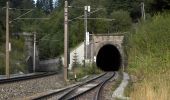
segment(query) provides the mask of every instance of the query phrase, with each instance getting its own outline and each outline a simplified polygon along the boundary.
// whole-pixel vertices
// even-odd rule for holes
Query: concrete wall
[[[51,59],[40,61],[39,62],[39,67],[36,69],[39,71],[46,71],[50,72],[57,71],[61,71],[62,63],[60,56],[59,58]]]
[[[77,57],[77,60],[79,64],[83,64],[84,56],[84,42],[81,43],[76,47],[70,51],[70,60],[69,69],[73,68],[72,67],[72,65],[74,61],[75,60],[73,60],[76,53]],[[64,62],[64,58],[62,55],[62,63],[63,61]],[[63,64],[64,64],[64,63],[63,63]]]
[[[40,71],[60,71],[64,64],[64,57],[62,56],[54,59],[50,59],[41,61],[39,61],[39,66],[37,70]],[[69,68],[67,69],[71,69],[72,67],[72,65],[74,61],[73,59],[75,58],[74,56],[76,55],[77,56],[77,60],[79,64],[83,64],[84,56],[84,42],[81,43],[76,47],[73,49],[71,49],[70,54],[70,61]]]
[[[71,49],[70,56],[70,60],[69,69],[73,68],[72,67],[72,65],[74,61],[73,59],[76,58],[74,57],[76,53],[77,55],[77,61],[81,64],[83,64],[84,56],[84,42],[82,42],[82,43],[72,50]]]

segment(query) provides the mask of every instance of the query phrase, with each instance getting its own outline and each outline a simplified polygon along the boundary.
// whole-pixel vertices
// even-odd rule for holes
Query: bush
[[[130,45],[128,49],[129,59],[129,72],[134,75],[137,76],[137,82],[133,84],[132,92],[130,96],[131,96],[132,100],[135,100],[137,96],[139,100],[144,100],[141,98],[145,98],[149,100],[160,100],[163,98],[167,98],[168,94],[170,94],[170,76],[169,78],[170,70],[170,34],[169,36],[170,30],[169,26],[170,22],[170,14],[169,14],[163,13],[165,14],[161,14],[155,15],[152,19],[152,20],[141,23],[140,23],[139,27],[136,32],[130,35],[129,36],[129,43]],[[166,90],[166,93],[158,95],[162,92],[162,89],[166,89],[163,92],[165,92]],[[144,89],[143,91],[141,90]]]

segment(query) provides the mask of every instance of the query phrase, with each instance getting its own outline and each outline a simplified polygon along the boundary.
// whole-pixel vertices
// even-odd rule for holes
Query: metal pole
[[[68,1],[65,1],[64,14],[64,80],[67,81],[67,76],[68,76],[67,72],[68,68]]]
[[[87,27],[87,9],[88,9],[86,5],[84,8],[84,26],[85,30],[84,41],[84,67],[85,67],[87,56],[87,48],[86,41]]]
[[[90,44],[91,50],[91,55],[90,60],[92,64],[93,62],[93,47],[94,43],[93,38],[93,34],[89,35],[91,36],[91,40]]]
[[[34,33],[34,39],[33,52],[33,72],[35,72],[36,66],[36,33]]]
[[[145,22],[146,17],[145,16],[145,6],[144,2],[141,3],[141,7],[142,17]]]
[[[6,2],[6,77],[9,78],[10,78],[9,64],[9,4],[10,3]]]

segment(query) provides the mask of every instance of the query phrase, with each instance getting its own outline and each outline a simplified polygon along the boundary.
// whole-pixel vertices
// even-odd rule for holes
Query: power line
[[[40,41],[58,41],[60,40],[56,40],[46,39],[40,39]]]
[[[76,19],[78,19],[84,17],[84,15],[83,15],[76,17],[68,21],[70,22]],[[102,10],[102,8],[100,8],[94,11],[88,13],[91,14],[92,14],[100,10]]]
[[[10,22],[10,23],[20,18],[33,11],[34,10],[30,10],[25,13],[19,16],[11,21]]]
[[[69,8],[73,8],[84,9],[84,7],[78,7],[72,6],[68,6]],[[92,9],[107,9],[105,8],[89,8]]]
[[[9,8],[9,10],[35,10],[33,9],[29,9],[17,8]],[[3,9],[7,7],[5,7],[5,6],[1,8]]]
[[[11,10],[36,10],[34,9],[24,9],[18,8],[20,9],[16,8],[8,8]]]
[[[2,10],[7,8],[5,6],[0,8],[2,9]]]
[[[41,19],[46,20],[51,19],[49,18],[17,18],[16,21],[18,19],[23,20],[21,19],[30,20],[35,20],[33,19],[39,20],[43,20]]]
[[[103,18],[88,18],[86,19],[96,20],[105,20],[110,21],[114,21],[115,19]],[[84,19],[86,18],[76,18],[79,19]]]
[[[21,15],[9,22],[10,23],[11,23],[16,20],[47,20],[51,18],[21,18],[26,15],[36,9],[22,9],[12,8],[10,9],[23,10],[30,10],[25,13]]]

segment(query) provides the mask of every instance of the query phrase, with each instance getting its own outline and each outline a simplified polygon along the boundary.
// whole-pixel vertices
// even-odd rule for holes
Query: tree
[[[5,36],[3,35],[5,32],[5,9],[2,8],[6,6],[6,0],[0,0],[0,16],[1,14],[0,19],[0,44],[4,41],[3,37]]]
[[[53,10],[53,0],[37,0],[36,6],[38,9],[42,9],[46,14],[50,14]]]
[[[129,12],[128,11],[118,10],[117,11],[113,11],[111,14],[111,18],[114,18],[115,19],[112,23],[110,27],[111,32],[114,32],[127,31],[129,30],[132,24],[132,23]]]
[[[42,9],[43,5],[42,0],[37,0],[36,5],[36,6],[38,9]]]
[[[27,9],[36,7],[35,6],[34,1],[32,0],[23,0],[20,6],[22,8],[26,8]]]
[[[155,13],[155,12],[161,12],[165,10],[170,10],[170,1],[169,0],[151,0],[151,1],[149,1],[150,11],[151,13]],[[151,12],[152,11],[152,12]]]

